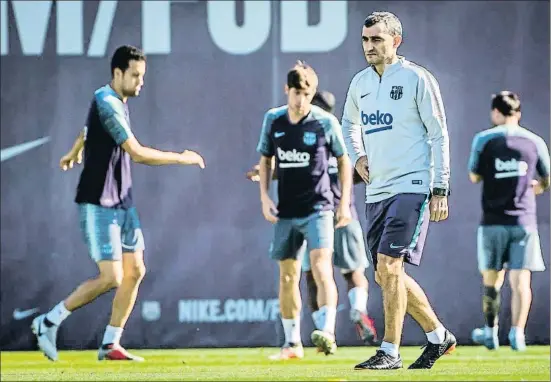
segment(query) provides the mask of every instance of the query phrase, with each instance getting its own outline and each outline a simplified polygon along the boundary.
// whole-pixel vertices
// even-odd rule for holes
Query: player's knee
[[[280,284],[284,287],[293,287],[299,280],[299,276],[294,273],[296,272],[288,271],[286,272],[281,272],[280,275]]]
[[[500,290],[504,282],[504,277],[505,275],[504,270],[498,271],[492,270],[482,271],[483,283],[485,287],[492,287],[498,289],[496,290]]]
[[[107,291],[111,289],[119,287],[121,285],[123,278],[123,273],[122,266],[120,261],[103,261],[98,264],[100,273],[99,278],[100,283],[100,287],[103,291]]]
[[[326,278],[332,276],[333,267],[332,260],[332,256],[331,250],[325,249],[315,249],[310,254],[311,264],[311,268],[314,278],[319,282],[322,278]]]
[[[295,260],[288,259],[286,260],[280,261],[279,265],[280,269],[280,285],[285,288],[289,287],[293,287],[294,285],[298,285],[300,278],[300,271],[297,266],[297,261]]]
[[[344,278],[347,283],[348,289],[351,289],[357,287],[366,288],[368,287],[368,283],[367,279],[365,275],[365,268],[359,268],[354,270],[347,270],[342,272]]]
[[[531,290],[531,276],[530,271],[526,270],[511,270],[509,276],[510,285],[513,293],[529,293]]]
[[[403,263],[401,258],[395,258],[382,254],[378,254],[376,275],[378,275],[379,277],[378,285],[386,279],[392,277],[396,277],[400,275],[403,271]]]
[[[142,263],[137,263],[130,268],[126,271],[124,276],[133,280],[133,281],[137,282],[141,281],[144,277],[146,273],[146,268],[144,264]]]
[[[101,287],[103,291],[108,291],[114,288],[118,288],[121,285],[123,278],[122,272],[112,272],[114,273],[102,274],[101,274],[99,278]]]

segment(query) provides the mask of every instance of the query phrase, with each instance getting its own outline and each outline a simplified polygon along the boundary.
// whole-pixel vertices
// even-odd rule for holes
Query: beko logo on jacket
[[[367,114],[361,111],[361,120],[363,125],[367,127],[375,126],[371,128],[365,130],[365,134],[371,134],[377,132],[388,130],[392,129],[393,118],[392,114],[388,113],[380,112],[378,109],[376,113]]]

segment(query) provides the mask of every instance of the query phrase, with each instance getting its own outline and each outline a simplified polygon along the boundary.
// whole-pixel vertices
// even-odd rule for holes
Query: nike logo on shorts
[[[393,243],[391,243],[390,246],[391,249],[399,249],[405,247],[402,245],[403,246],[396,245]]]

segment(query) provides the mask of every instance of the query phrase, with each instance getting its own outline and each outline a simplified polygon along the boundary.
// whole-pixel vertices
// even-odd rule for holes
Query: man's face
[[[121,86],[122,92],[124,96],[129,97],[133,97],[138,96],[142,86],[143,86],[146,69],[146,62],[142,61],[130,60],[128,69],[124,73],[118,69],[115,69],[115,78]]]
[[[397,49],[401,42],[401,36],[394,36],[390,35],[383,24],[379,23],[368,28],[364,26],[362,29],[362,44],[365,57],[369,65],[380,65],[388,61],[388,59],[396,55]]]
[[[306,114],[316,91],[315,87],[311,87],[304,89],[289,88],[286,84],[285,90],[288,97],[288,104],[289,108],[293,113],[301,115],[302,114]]]

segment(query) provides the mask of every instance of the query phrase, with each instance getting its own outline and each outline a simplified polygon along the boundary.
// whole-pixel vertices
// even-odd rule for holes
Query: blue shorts
[[[424,245],[428,230],[430,216],[429,205],[429,194],[401,193],[379,202],[366,204],[366,219],[367,245],[372,257],[375,270],[378,253],[397,258],[403,257],[405,262],[418,266],[421,260]]]
[[[134,252],[145,249],[143,236],[137,211],[134,207],[128,209],[110,208],[92,204],[84,204],[79,204],[80,224],[84,239],[88,247],[91,258],[97,262],[104,260],[113,260],[117,261],[122,260],[122,252]]]
[[[360,269],[366,269],[369,265],[364,242],[363,232],[359,221],[353,219],[347,226],[335,229],[334,238],[334,245],[333,264],[340,269],[342,273],[346,273]],[[311,271],[310,256],[304,252],[302,259],[302,272]]]
[[[512,270],[517,270],[544,271],[545,267],[537,228],[532,228],[521,226],[487,225],[489,226],[479,226],[477,239],[478,265],[479,271],[494,270],[499,271],[505,268]]]
[[[308,253],[313,250],[326,248],[332,250],[334,238],[333,211],[320,211],[303,218],[281,219],[275,224],[274,237],[270,247],[270,257],[275,260],[300,259],[301,249],[305,240]]]

